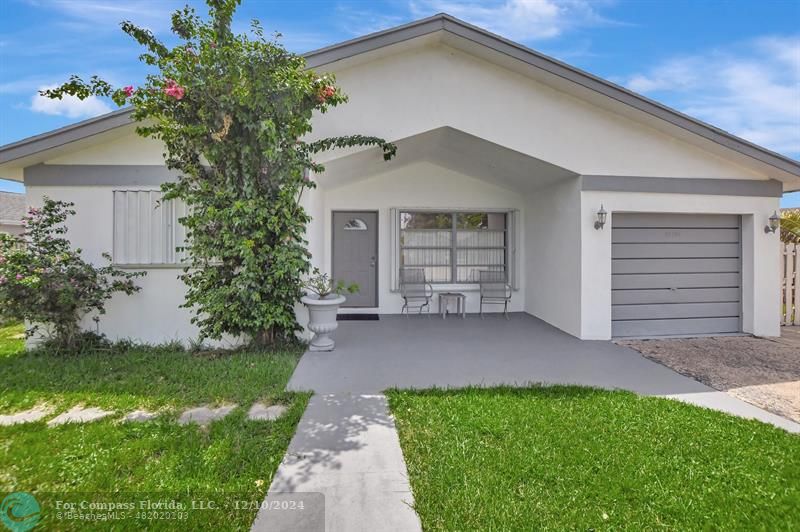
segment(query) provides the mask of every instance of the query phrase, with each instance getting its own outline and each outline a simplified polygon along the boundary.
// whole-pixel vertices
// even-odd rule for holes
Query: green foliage
[[[313,160],[313,155],[327,149],[372,145],[381,148],[387,161],[395,154],[395,147],[380,138],[358,135],[307,141],[314,112],[323,113],[347,100],[330,75],[319,76],[306,68],[304,58],[285,50],[276,38],[267,40],[257,20],[252,23],[253,38],[232,33],[231,20],[239,0],[208,0],[210,18],[203,20],[189,7],[172,14],[172,30],[182,42],[170,49],[149,31],[125,21],[121,28],[147,49],[139,59],[157,70],[139,87],[114,88],[96,77],[87,82],[74,76],[65,85],[42,93],[56,99],[68,94],[82,98],[92,94],[111,97],[117,104],[132,103],[139,134],[161,140],[166,148],[166,165],[180,174],[178,181],[163,186],[166,198],[183,200],[190,213],[181,220],[187,230],[189,260],[181,277],[188,289],[184,306],[194,310],[193,322],[200,327],[202,338],[220,338],[223,334],[246,335],[258,343],[272,342],[276,337],[288,337],[298,330],[293,306],[302,294],[302,278],[311,268],[304,233],[310,218],[299,203],[304,190],[316,186],[307,176],[325,169]]]
[[[326,274],[321,273],[318,268],[314,268],[312,275],[304,282],[303,286],[309,291],[315,294],[321,299],[332,294],[340,295],[344,293],[357,293],[360,289],[357,283],[352,283],[348,285],[343,280],[335,281]]]
[[[41,504],[47,530],[184,530],[197,531],[250,530],[257,509],[234,510],[224,505],[234,500],[262,501],[308,401],[309,394],[287,393],[285,387],[303,350],[297,347],[266,351],[243,351],[202,356],[166,346],[90,351],[77,356],[65,356],[43,350],[26,352],[17,336],[21,328],[0,329],[0,382],[4,383],[0,401],[0,412],[7,414],[45,404],[53,411],[41,421],[0,427],[3,451],[0,455],[0,492],[31,491]],[[55,520],[55,501],[62,494],[86,494],[87,500],[106,499],[103,493],[165,493],[191,507],[191,499],[219,500],[218,508],[190,511],[186,520],[157,520],[115,521],[111,528],[108,522]],[[184,409],[201,405],[239,404],[231,414],[203,429],[194,424],[178,425],[177,418]],[[96,422],[47,427],[47,420],[79,404],[114,411],[112,415]],[[254,401],[287,406],[288,412],[275,421],[250,421],[245,414]],[[139,408],[159,414],[157,419],[144,423],[121,423],[123,415]]]
[[[23,220],[25,231],[22,236],[0,235],[0,303],[4,317],[31,323],[28,335],[43,329],[54,348],[73,350],[86,338],[80,329],[80,320],[89,313],[104,314],[106,301],[117,292],[131,294],[139,290],[132,279],[145,274],[120,271],[110,265],[99,267],[82,260],[79,249],[73,250],[65,235],[68,230],[64,224],[68,216],[74,215],[73,204],[45,198],[42,209],[31,208]]]
[[[415,501],[415,507],[425,531],[504,530],[797,530],[800,526],[800,481],[800,437],[770,425],[675,401],[625,392],[570,386],[536,386],[528,388],[475,388],[458,390],[390,391],[387,395],[396,423]]]
[[[787,243],[800,243],[800,208],[796,209],[785,209],[781,211],[780,230],[780,234],[782,242]]]

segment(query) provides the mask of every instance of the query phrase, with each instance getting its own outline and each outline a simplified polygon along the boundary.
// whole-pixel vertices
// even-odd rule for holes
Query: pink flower
[[[21,280],[25,278],[24,277],[22,274],[17,274],[16,277],[17,280]]]
[[[319,92],[317,96],[318,101],[321,103],[325,102],[329,98],[335,94],[335,88],[331,86],[324,86]]]
[[[8,279],[4,276],[0,276],[0,285],[6,284],[7,280]]]
[[[134,87],[131,85],[130,85],[123,88],[123,92],[125,93],[126,97],[131,97],[134,93]]]
[[[176,100],[180,100],[184,97],[185,89],[172,79],[167,79],[164,89],[165,94],[176,99]]]

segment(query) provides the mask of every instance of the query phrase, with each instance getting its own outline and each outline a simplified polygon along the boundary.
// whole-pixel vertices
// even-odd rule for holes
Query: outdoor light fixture
[[[597,230],[603,229],[607,219],[607,212],[604,208],[602,203],[600,209],[597,213],[597,219],[594,224],[594,228]]]
[[[769,217],[768,221],[768,225],[764,227],[764,232],[768,234],[771,233],[775,233],[779,227],[780,223],[780,217],[777,213],[777,211],[775,211],[772,216]]]

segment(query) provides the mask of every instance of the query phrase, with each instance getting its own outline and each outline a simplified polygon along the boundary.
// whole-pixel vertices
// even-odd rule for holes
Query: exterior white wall
[[[517,256],[521,263],[524,259],[524,235],[525,199],[520,194],[477,179],[472,178],[427,162],[419,162],[354,183],[331,189],[323,189],[324,252],[321,259],[315,256],[315,265],[330,273],[332,267],[331,226],[332,212],[336,210],[377,210],[379,219],[378,288],[379,307],[362,311],[388,313],[399,313],[402,307],[402,300],[399,293],[392,291],[391,282],[391,232],[390,209],[395,208],[440,208],[444,210],[475,209],[498,209],[519,210],[519,228]],[[462,285],[434,285],[434,291],[458,290],[467,296],[467,312],[478,312],[479,296],[477,285]],[[514,291],[509,311],[524,311],[525,279],[520,275],[519,289]],[[486,312],[502,311],[502,307],[486,306]],[[434,297],[431,313],[437,311],[438,298]],[[320,178],[324,184],[325,174]]]
[[[526,253],[523,271],[526,281],[526,300],[525,311],[575,336],[580,336],[581,268],[580,188],[579,178],[575,177],[540,189],[530,196],[525,223]]]
[[[314,137],[359,133],[377,135],[393,141],[443,126],[449,126],[554,164],[580,174],[682,177],[762,179],[768,178],[652,128],[602,109],[529,78],[460,51],[439,44],[414,49],[335,72],[338,83],[349,96],[350,103],[314,117]]]
[[[190,310],[178,307],[184,302],[185,287],[178,277],[182,271],[179,267],[156,267],[136,270],[148,272],[146,276],[136,279],[136,284],[141,287],[140,291],[130,296],[119,293],[106,303],[106,314],[100,317],[99,330],[113,340],[129,338],[137,341],[155,344],[179,340],[185,343],[198,337],[198,329],[190,323],[191,315]],[[37,186],[26,188],[27,198],[31,206],[42,206],[44,197],[75,203],[76,215],[68,220],[68,232],[66,236],[75,248],[80,248],[83,259],[98,264],[108,264],[101,254],[113,252],[113,190],[119,187],[103,186],[75,186],[69,187]],[[84,320],[83,327],[95,331],[95,324],[88,315]],[[230,346],[236,343],[233,339],[225,339],[220,342],[207,342],[214,345]]]
[[[46,164],[54,164],[77,165],[81,164],[94,165],[163,165],[165,148],[162,142],[154,139],[141,137],[135,131],[135,126],[126,126],[128,133],[103,142],[99,142],[87,148],[62,155],[46,161]]]
[[[766,234],[763,230],[770,215],[779,208],[779,198],[746,197],[680,194],[658,194],[585,191],[581,193],[581,310],[581,339],[604,339],[611,338],[611,223],[615,212],[644,212],[730,214],[742,215],[742,291],[743,331],[759,336],[780,336],[779,299],[779,238],[777,234]],[[609,213],[607,224],[603,230],[595,230],[593,225],[601,203]]]

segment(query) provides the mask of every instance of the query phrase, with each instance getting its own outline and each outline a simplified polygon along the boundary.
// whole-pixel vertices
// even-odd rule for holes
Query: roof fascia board
[[[51,149],[123,126],[128,125],[132,123],[130,116],[133,112],[133,108],[124,108],[104,115],[70,125],[0,147],[0,164],[19,159],[46,150]]]
[[[314,69],[322,66],[367,52],[409,40],[445,29],[446,19],[439,15],[431,17],[353,39],[337,44],[303,54],[308,68]]]

